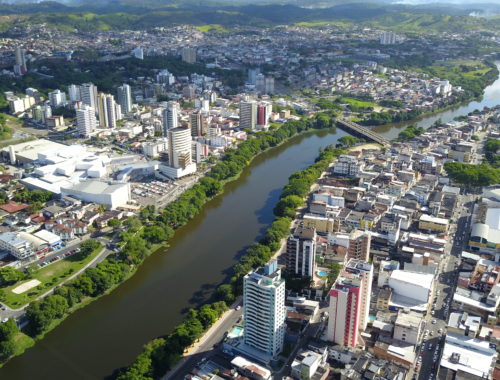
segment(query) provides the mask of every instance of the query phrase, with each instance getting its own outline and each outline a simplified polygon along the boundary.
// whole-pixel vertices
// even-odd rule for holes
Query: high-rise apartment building
[[[187,47],[183,47],[181,51],[181,55],[182,61],[189,63],[195,63],[197,58],[197,56],[196,58],[197,53],[196,49]]]
[[[268,125],[269,119],[272,112],[272,105],[266,102],[262,102],[257,105],[257,126],[262,127],[267,127]]]
[[[247,128],[252,130],[256,130],[257,120],[257,103],[253,100],[248,101],[242,101],[240,104],[240,128]]]
[[[98,97],[98,111],[99,123],[100,127],[105,128],[115,128],[117,120],[118,120],[116,112],[116,106],[115,101],[113,96],[109,94],[100,93]]]
[[[175,168],[179,168],[184,169],[189,166],[192,162],[191,144],[192,138],[190,129],[186,127],[177,127],[175,128],[168,129],[168,140],[169,166]]]
[[[80,86],[72,84],[73,85],[68,86],[68,92],[70,101],[74,102],[77,101],[81,101],[80,88]]]
[[[316,244],[316,230],[314,227],[310,227],[299,225],[295,230],[292,236],[288,237],[286,247],[286,269],[288,273],[303,276],[308,276],[312,278],[315,268]]]
[[[274,357],[282,351],[284,342],[286,310],[285,307],[285,281],[281,277],[281,271],[277,266],[277,261],[275,259],[263,267],[249,273],[243,278],[243,294],[245,327],[244,332],[244,343],[249,346],[260,351],[265,355]]]
[[[191,135],[194,136],[202,136],[206,134],[207,124],[207,122],[204,114],[200,112],[193,112],[193,113],[189,115],[189,119],[191,128]]]
[[[370,250],[371,246],[371,233],[359,230],[353,230],[349,235],[349,243],[347,255],[347,259],[357,259],[365,261],[369,261]]]
[[[390,32],[383,32],[380,36],[380,44],[384,45],[388,45],[395,44],[397,39],[397,35],[393,32],[389,31]]]
[[[178,119],[179,103],[172,101],[167,102],[167,107],[163,111],[163,137],[167,137],[169,129],[174,129],[178,127]]]
[[[268,94],[273,94],[275,91],[275,81],[273,77],[266,77],[265,80],[265,93]]]
[[[50,105],[54,108],[60,107],[66,104],[66,94],[58,89],[54,91],[53,91],[48,94]]]
[[[133,50],[133,54],[135,58],[142,60],[144,59],[144,53],[143,49],[139,46]]]
[[[340,274],[330,291],[329,319],[327,331],[327,336],[328,340],[340,345],[350,347],[355,347],[358,343],[359,337],[359,333],[365,329],[368,319],[371,291],[371,282],[373,275],[373,268],[371,264],[360,260],[349,260],[346,266]]]
[[[15,58],[14,73],[17,75],[23,75],[27,73],[27,62],[26,60],[25,51],[21,46],[17,46],[15,52]]]
[[[97,110],[97,101],[98,95],[97,88],[94,84],[90,83],[85,83],[80,86],[80,95],[82,103],[93,108],[95,110]]]
[[[117,90],[117,102],[121,107],[121,111],[126,114],[131,112],[132,108],[132,106],[131,87],[127,84],[123,84],[123,85],[118,87]]]
[[[82,107],[76,110],[77,128],[80,135],[87,137],[95,130],[96,126],[96,117],[94,108],[87,105],[82,105]]]

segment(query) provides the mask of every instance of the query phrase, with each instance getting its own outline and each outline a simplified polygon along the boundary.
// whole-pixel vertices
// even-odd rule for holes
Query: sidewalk
[[[218,331],[221,325],[236,311],[234,308],[242,302],[239,298],[238,300],[234,302],[224,314],[206,331],[202,337],[185,351],[183,355],[183,359],[173,368],[164,376],[160,380],[168,380],[172,378],[182,367],[190,357],[196,354],[204,343],[215,335]]]

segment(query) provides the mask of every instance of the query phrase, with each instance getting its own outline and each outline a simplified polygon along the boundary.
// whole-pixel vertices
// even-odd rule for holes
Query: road
[[[454,212],[453,219],[457,221],[456,225],[452,226],[448,236],[452,237],[445,247],[446,258],[441,265],[435,291],[435,297],[432,301],[431,313],[426,316],[422,336],[422,343],[420,349],[421,364],[416,367],[420,369],[419,376],[419,380],[432,380],[436,378],[446,334],[446,328],[453,296],[454,295],[458,277],[458,271],[457,269],[460,264],[462,251],[467,244],[475,197],[472,195],[461,195]]]
[[[235,306],[239,305],[240,301],[235,303],[227,313],[210,329],[207,332],[198,344],[175,368],[162,378],[162,380],[171,380],[184,379],[184,376],[190,372],[203,358],[207,359],[219,353],[219,349],[214,349],[214,345],[215,345],[222,341],[226,332],[236,323],[243,313],[243,309],[236,310]]]
[[[107,257],[112,251],[105,249],[104,247],[99,254],[92,260],[69,277],[56,286],[50,289],[38,297],[36,300],[40,300],[53,292],[56,288],[69,281],[75,278],[83,272],[88,268],[96,265]],[[25,314],[25,310],[28,305],[22,307],[17,309],[12,309],[5,305],[0,303],[1,307],[0,312],[0,320],[7,318],[11,318],[15,319],[21,323],[23,319]],[[75,248],[75,245],[71,245],[71,246],[47,255],[44,259],[38,260],[30,264],[39,263],[42,261],[48,261],[52,257],[57,256],[63,254],[68,251]],[[105,247],[108,240],[103,238],[97,238],[103,245]],[[84,240],[83,237],[80,242]]]

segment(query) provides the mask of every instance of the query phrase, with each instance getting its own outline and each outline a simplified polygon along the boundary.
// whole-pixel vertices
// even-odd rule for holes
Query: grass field
[[[3,297],[2,301],[8,306],[16,309],[21,307],[35,299],[50,289],[59,284],[66,279],[79,270],[99,254],[102,248],[99,248],[83,259],[79,254],[77,254],[57,261],[40,269],[33,275],[33,279],[39,280],[40,284],[30,290],[20,294],[13,293],[12,290],[28,280],[22,281],[3,289]]]
[[[225,33],[229,33],[229,30],[225,28],[219,24],[208,24],[210,25],[197,26],[196,29],[202,32]]]

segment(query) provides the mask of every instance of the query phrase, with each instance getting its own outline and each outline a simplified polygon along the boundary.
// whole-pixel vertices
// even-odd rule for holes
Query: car
[[[436,319],[433,319],[431,323],[434,324],[438,323],[437,322]]]
[[[236,310],[240,310],[241,308],[241,306],[239,305],[234,309]]]
[[[429,330],[428,329],[424,331],[424,334],[425,336],[429,334]]]
[[[441,328],[440,329],[439,327],[438,332],[440,335],[443,331],[443,329]]]
[[[432,351],[433,346],[431,343],[428,348],[428,351]]]
[[[434,316],[435,314],[435,310],[431,310],[431,315]]]
[[[433,332],[431,331],[429,334],[429,336],[433,336]]]
[[[2,318],[2,323],[6,323],[9,319],[10,318],[4,318],[3,320]]]

